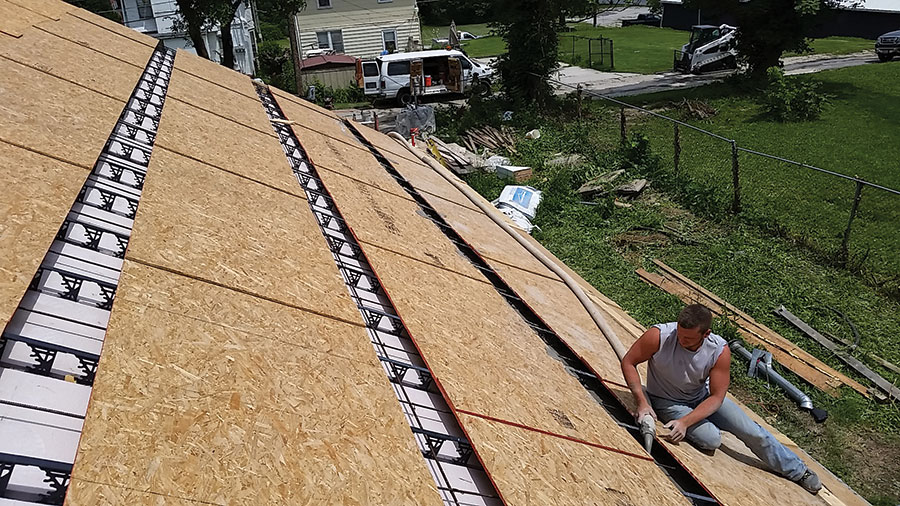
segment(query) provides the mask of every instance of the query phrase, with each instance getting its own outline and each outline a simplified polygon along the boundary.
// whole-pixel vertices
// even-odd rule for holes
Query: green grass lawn
[[[820,120],[808,122],[782,123],[767,119],[753,98],[729,96],[734,92],[726,84],[631,98],[632,102],[679,117],[680,111],[671,104],[685,98],[704,100],[719,111],[712,119],[692,123],[737,141],[738,145],[864,179],[891,188],[900,189],[900,145],[893,137],[900,127],[900,63],[887,63],[827,71],[799,78],[820,82],[832,98]],[[855,187],[853,183],[806,169],[742,153],[740,160],[745,217],[809,243],[816,250],[827,253],[837,249],[847,223]],[[865,265],[889,277],[900,279],[900,239],[900,196],[865,187],[851,237],[850,250]],[[691,197],[708,210],[726,209],[732,197],[730,147],[727,143],[681,128],[681,163],[683,184],[697,194]],[[630,130],[646,132],[668,171],[673,169],[672,126],[667,122],[642,118],[633,120]]]
[[[642,26],[620,27],[593,27],[585,23],[572,24],[573,31],[560,34],[559,56],[561,61],[580,66],[603,70],[649,74],[671,70],[673,65],[673,52],[689,41],[689,32],[665,28]],[[496,56],[506,52],[506,46],[500,37],[490,35],[490,29],[487,24],[461,25],[457,29],[486,37],[465,43],[464,48],[468,54],[476,58]],[[811,41],[812,54],[844,54],[873,49],[873,41],[849,37],[829,37]],[[597,54],[590,58],[587,39],[574,38],[574,54],[572,34],[578,37],[604,37],[613,39],[614,55],[614,70],[610,67],[608,57],[601,63]],[[423,42],[428,46],[433,38],[447,38],[449,27],[422,26]],[[593,48],[599,48],[598,43],[594,41]]]

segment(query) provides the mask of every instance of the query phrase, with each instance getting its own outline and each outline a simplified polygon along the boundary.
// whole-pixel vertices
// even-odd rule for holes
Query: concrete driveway
[[[565,84],[557,87],[557,93],[562,94],[574,91],[574,86],[581,84],[585,89],[611,96],[625,96],[701,86],[721,80],[735,71],[729,70],[712,72],[699,75],[685,74],[672,71],[648,75],[629,73],[605,72],[562,64],[553,77]],[[878,62],[873,50],[839,56],[829,55],[814,55],[784,58],[784,68],[787,75],[803,74]]]

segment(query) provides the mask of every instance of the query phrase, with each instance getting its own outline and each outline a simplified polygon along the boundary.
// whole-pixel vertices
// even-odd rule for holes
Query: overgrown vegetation
[[[821,83],[814,81],[804,81],[786,77],[783,70],[778,67],[770,67],[767,72],[768,81],[761,100],[764,111],[770,116],[780,121],[808,121],[818,119],[821,115],[824,107],[828,100],[826,95],[820,91]]]
[[[843,337],[850,334],[845,322],[826,307],[837,307],[853,321],[863,335],[861,349],[854,354],[893,382],[900,378],[871,361],[866,354],[875,353],[900,364],[900,303],[872,287],[853,272],[830,265],[801,244],[781,238],[752,220],[732,216],[708,202],[711,191],[701,178],[674,177],[663,146],[672,140],[654,130],[632,131],[625,146],[620,145],[617,109],[584,105],[582,122],[576,120],[574,101],[570,97],[550,103],[543,113],[519,109],[508,124],[522,132],[539,127],[543,135],[537,140],[520,140],[516,153],[508,153],[514,164],[534,167],[534,176],[527,183],[545,192],[535,222],[540,228],[534,236],[599,290],[611,297],[645,325],[672,319],[682,304],[678,299],[640,281],[633,271],[637,266],[652,270],[651,258],[659,258],[838,369],[853,376],[833,356],[771,313],[781,303],[818,329]],[[817,391],[786,371],[780,371],[811,395],[815,404],[831,412],[826,424],[816,425],[777,389],[746,376],[746,364],[734,360],[731,391],[876,505],[893,506],[900,497],[900,437],[895,433],[900,420],[900,409],[895,405],[878,405],[847,389],[836,399]],[[651,180],[651,189],[624,208],[614,205],[612,194],[585,204],[575,191],[587,178],[616,169],[627,171],[615,184],[642,176]],[[477,110],[451,110],[439,121],[445,134],[453,135],[480,123],[500,124],[506,104],[489,102]],[[470,175],[466,181],[488,199],[495,199],[506,182],[484,172]],[[584,163],[571,167],[548,167],[545,162],[559,153],[583,155]],[[759,116],[759,108],[750,100],[741,101],[755,121],[771,124]],[[720,320],[714,330],[728,338],[736,337],[735,330]],[[722,107],[710,121],[735,124]],[[672,94],[651,103],[657,107],[674,102]],[[693,159],[688,159],[681,170],[692,171]],[[629,114],[629,125],[637,124],[637,118]]]

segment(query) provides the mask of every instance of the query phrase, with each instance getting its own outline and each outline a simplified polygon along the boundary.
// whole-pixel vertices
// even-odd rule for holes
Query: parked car
[[[460,42],[475,40],[481,38],[481,36],[472,34],[472,33],[465,31],[458,32]],[[433,38],[432,40],[435,45],[441,46],[445,46],[449,44],[449,38]]]
[[[661,17],[655,14],[646,13],[648,14],[639,14],[636,19],[630,19],[622,20],[622,25],[623,27],[635,25],[639,25],[660,26],[662,21]]]
[[[402,104],[410,103],[414,93],[424,96],[458,93],[464,93],[471,90],[483,94],[489,93],[494,73],[492,69],[471,59],[462,51],[441,49],[384,55],[368,61],[359,60],[357,64],[357,82],[367,96],[375,98],[395,98]],[[419,77],[414,80],[411,75],[414,70]]]
[[[900,55],[900,30],[896,30],[882,35],[877,38],[875,45],[875,51],[880,61],[884,62],[889,61],[895,56]]]

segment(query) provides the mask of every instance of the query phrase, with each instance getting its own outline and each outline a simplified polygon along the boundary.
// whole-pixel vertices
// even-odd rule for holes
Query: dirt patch
[[[885,435],[877,432],[866,430],[844,432],[844,450],[841,457],[846,459],[847,465],[852,471],[854,479],[852,484],[857,492],[868,497],[896,500],[900,495],[900,461],[896,458],[900,453],[900,438]]]

